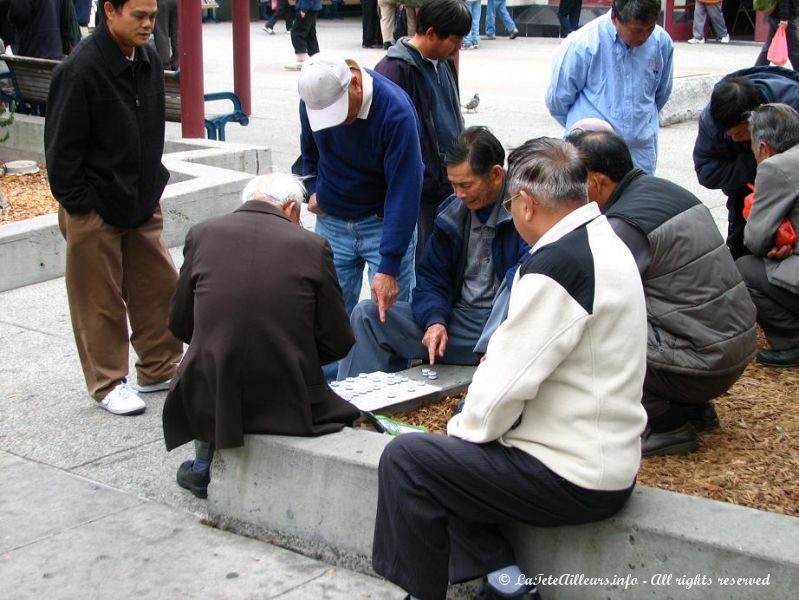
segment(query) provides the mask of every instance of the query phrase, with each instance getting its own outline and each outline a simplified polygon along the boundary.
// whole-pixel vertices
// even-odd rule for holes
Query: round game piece
[[[430,369],[427,374],[429,378],[436,378],[437,376],[437,371]]]
[[[357,377],[363,379],[368,378],[368,374],[364,373],[360,373]]]
[[[428,368],[422,368],[421,370],[421,374],[426,377],[427,376],[429,375],[430,371]]]
[[[434,373],[432,374],[431,374],[427,377],[431,380],[436,380],[438,377],[438,375]]]

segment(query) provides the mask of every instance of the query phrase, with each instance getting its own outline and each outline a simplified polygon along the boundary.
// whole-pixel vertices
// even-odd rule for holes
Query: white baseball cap
[[[298,87],[299,94],[305,104],[310,125],[313,132],[339,125],[346,120],[349,110],[349,87],[351,79],[351,72],[349,67],[343,59],[335,58],[322,53],[317,53],[305,61],[299,76]]]

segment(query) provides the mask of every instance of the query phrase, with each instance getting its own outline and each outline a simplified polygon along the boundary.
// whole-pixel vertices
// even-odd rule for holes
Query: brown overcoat
[[[289,222],[273,204],[250,200],[233,213],[195,225],[186,236],[184,262],[172,302],[169,327],[175,336],[190,344],[174,378],[164,406],[163,423],[165,440],[168,451],[193,439],[215,443],[217,449],[243,446],[243,433],[264,433],[308,436],[335,432],[358,417],[359,411],[337,395],[325,384],[321,365],[344,357],[354,342],[333,263],[331,248],[325,239]]]

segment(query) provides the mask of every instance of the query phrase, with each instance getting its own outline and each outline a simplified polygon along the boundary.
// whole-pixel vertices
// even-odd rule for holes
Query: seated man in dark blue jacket
[[[445,158],[448,175],[455,191],[441,206],[417,272],[417,283],[411,303],[397,302],[381,323],[376,305],[371,299],[357,304],[350,321],[357,341],[350,354],[340,363],[339,379],[367,372],[400,370],[406,368],[410,359],[428,359],[431,365],[438,361],[450,364],[477,364],[491,334],[505,316],[510,287],[517,264],[529,252],[529,247],[515,230],[511,216],[503,205],[508,180],[504,168],[505,152],[496,137],[485,127],[473,127],[464,131],[454,143]]]
[[[750,192],[747,183],[754,183],[757,165],[751,148],[747,114],[764,103],[781,102],[799,110],[799,72],[778,67],[754,67],[732,73],[723,78],[715,87],[710,101],[700,116],[698,134],[693,153],[693,159],[699,183],[708,189],[721,189],[727,197],[728,221],[727,245],[735,258],[749,253],[743,243],[743,230],[745,223],[742,214],[744,199]]]

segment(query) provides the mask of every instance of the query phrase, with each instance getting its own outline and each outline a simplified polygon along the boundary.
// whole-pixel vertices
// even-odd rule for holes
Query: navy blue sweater
[[[421,196],[423,168],[418,119],[414,108],[404,91],[379,73],[367,70],[373,79],[373,95],[368,117],[349,125],[342,125],[313,132],[310,127],[304,102],[300,101],[301,141],[304,175],[316,175],[315,182],[309,180],[308,193],[317,193],[317,202],[325,213],[341,219],[356,219],[379,214],[384,220],[384,229],[380,247],[381,261],[378,271],[395,277],[415,229]]]

